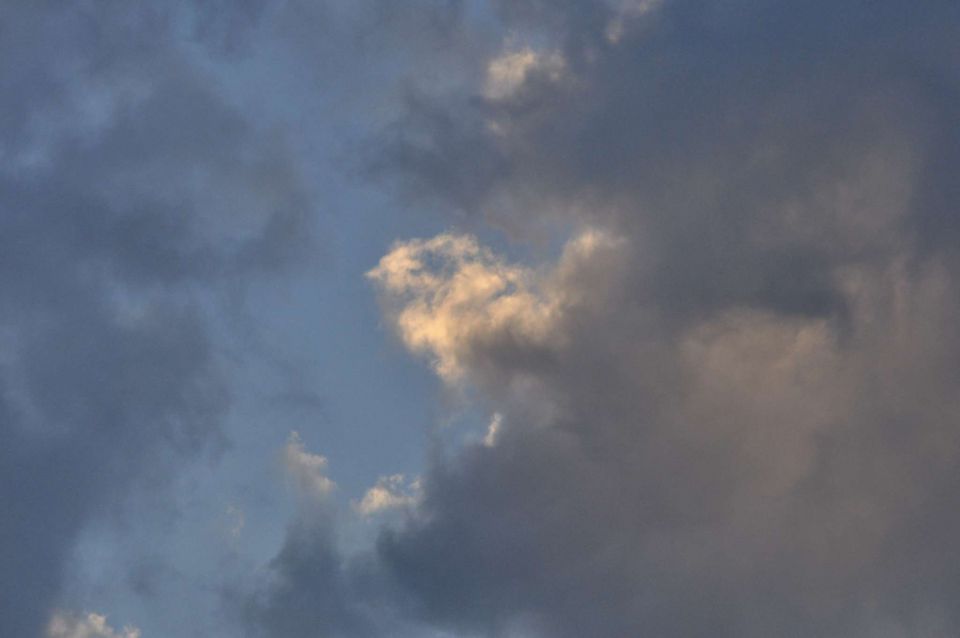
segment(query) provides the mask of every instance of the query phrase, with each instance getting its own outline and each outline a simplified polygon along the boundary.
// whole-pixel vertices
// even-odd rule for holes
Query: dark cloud
[[[282,140],[258,129],[223,98],[211,78],[176,29],[189,16],[161,3],[145,9],[93,3],[6,3],[2,13],[0,85],[5,96],[0,111],[0,327],[4,352],[0,377],[0,501],[4,514],[0,522],[0,635],[38,637],[60,597],[65,565],[79,533],[90,520],[120,510],[133,489],[161,489],[182,461],[221,445],[220,422],[229,400],[217,362],[217,342],[204,313],[215,296],[265,272],[272,272],[305,252],[310,243],[310,200]]]
[[[254,595],[234,594],[244,625],[251,636],[319,635],[335,637],[357,637],[378,635],[365,604],[370,595],[363,580],[342,554],[336,541],[331,518],[328,514],[317,517],[300,517],[290,528],[283,548],[270,564],[271,578]]]
[[[411,349],[431,355],[447,379],[470,384],[503,418],[494,445],[476,444],[436,461],[423,481],[424,501],[403,525],[383,530],[375,556],[412,618],[454,631],[490,636],[951,636],[959,628],[956,537],[960,524],[951,500],[960,480],[954,460],[960,447],[956,386],[960,378],[955,246],[956,92],[960,82],[960,15],[955,4],[730,2],[666,1],[662,3],[503,3],[501,18],[541,56],[555,48],[564,57],[563,73],[535,66],[501,93],[411,102],[410,116],[385,140],[385,163],[417,189],[511,231],[550,222],[595,227],[620,240],[558,265],[552,274],[513,271],[490,257],[439,247],[419,263],[438,278],[383,285],[397,330]]]
[[[951,180],[936,178],[945,167],[957,105],[949,87],[956,85],[955,7],[939,4],[915,12],[895,1],[840,9],[823,4],[787,7],[779,3],[698,4],[666,1],[658,10],[632,18],[631,27],[616,44],[606,40],[604,24],[615,15],[604,3],[512,4],[507,14],[560,14],[565,18],[555,44],[563,53],[570,71],[556,83],[534,76],[507,99],[456,104],[450,110],[413,103],[406,139],[387,145],[399,171],[413,175],[415,188],[442,196],[455,208],[484,214],[508,228],[557,211],[622,226],[626,232],[652,237],[649,248],[658,251],[657,301],[684,314],[727,304],[775,305],[786,311],[815,314],[836,312],[841,301],[828,280],[836,261],[859,258],[891,234],[856,226],[837,209],[849,203],[818,201],[847,182],[871,178],[864,170],[885,171],[883,188],[894,188],[894,181],[937,180],[918,189],[930,204],[918,202],[898,239],[948,223]],[[776,230],[790,214],[808,227]],[[491,134],[489,123],[496,123],[503,134]]]
[[[960,478],[952,460],[960,440],[954,395],[958,378],[956,267],[951,236],[956,220],[954,141],[960,16],[952,3],[932,3],[917,12],[902,3],[669,2],[628,17],[624,33],[613,39],[606,27],[617,13],[600,5],[519,3],[504,11],[510,20],[552,14],[567,68],[557,80],[531,75],[512,92],[467,110],[461,130],[482,131],[482,121],[497,125],[469,138],[474,158],[488,156],[503,169],[491,180],[471,162],[456,163],[463,134],[429,136],[406,150],[420,183],[437,181],[461,194],[468,179],[472,210],[505,227],[538,223],[545,217],[605,228],[628,242],[628,257],[579,274],[565,284],[570,299],[555,329],[565,337],[539,356],[519,356],[525,337],[512,322],[469,336],[460,348],[471,381],[503,415],[505,428],[494,448],[474,446],[437,465],[427,477],[422,511],[404,527],[383,533],[378,553],[405,590],[415,592],[423,618],[485,635],[581,636],[952,635],[957,629],[954,537],[960,524],[948,501]],[[418,110],[440,132],[457,126]]]

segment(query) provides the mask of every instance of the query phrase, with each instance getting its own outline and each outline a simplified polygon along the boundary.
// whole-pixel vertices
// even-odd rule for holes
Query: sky
[[[407,0],[75,0],[7,0],[0,4],[0,636],[14,638],[620,638],[951,638],[960,634],[960,286],[960,5],[953,0]]]

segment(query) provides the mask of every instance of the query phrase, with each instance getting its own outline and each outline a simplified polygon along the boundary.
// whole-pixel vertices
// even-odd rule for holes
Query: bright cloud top
[[[564,309],[576,301],[568,282],[597,252],[614,248],[619,243],[600,231],[588,230],[568,243],[559,261],[552,269],[538,270],[508,263],[468,235],[443,234],[427,240],[419,239],[398,243],[368,275],[384,293],[395,326],[404,344],[413,352],[430,356],[438,375],[449,384],[460,381],[468,367],[475,363],[473,355],[477,346],[503,340],[529,347],[549,348],[563,342],[558,326]]]
[[[362,515],[369,516],[389,510],[415,506],[419,502],[421,485],[419,480],[407,481],[405,476],[401,474],[380,477],[375,485],[368,490],[360,501],[354,503],[354,509]]]

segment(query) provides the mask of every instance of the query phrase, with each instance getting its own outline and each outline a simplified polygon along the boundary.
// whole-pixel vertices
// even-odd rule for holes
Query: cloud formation
[[[954,605],[960,586],[952,571],[960,522],[949,500],[960,482],[957,383],[957,278],[955,182],[943,171],[955,167],[960,16],[952,3],[932,3],[918,13],[894,1],[841,9],[833,3],[698,3],[675,0],[628,9],[601,3],[503,3],[501,17],[518,29],[544,28],[563,53],[565,78],[524,77],[505,94],[441,114],[445,128],[422,127],[406,156],[447,158],[441,174],[426,160],[397,168],[450,203],[522,237],[546,223],[588,225],[622,242],[613,259],[592,251],[563,279],[486,255],[484,248],[442,249],[448,236],[399,245],[372,275],[400,306],[387,312],[406,347],[432,355],[441,378],[471,385],[503,415],[495,446],[474,444],[436,463],[423,479],[424,499],[415,517],[381,535],[377,556],[424,621],[478,635],[839,636],[952,635],[960,624]],[[472,160],[457,163],[461,141],[469,139]],[[477,161],[500,168],[477,173]]]
[[[380,287],[401,339],[411,351],[430,355],[437,373],[446,381],[454,383],[464,375],[467,368],[483,364],[476,356],[478,343],[491,348],[495,342],[503,342],[505,347],[520,350],[545,351],[558,347],[556,325],[567,306],[575,301],[571,292],[565,285],[570,278],[577,277],[577,268],[597,250],[612,249],[617,242],[597,231],[587,231],[569,243],[559,264],[548,272],[537,273],[527,268],[506,263],[469,236],[444,234],[428,240],[414,240],[397,244],[367,276]]]
[[[4,32],[0,49],[0,199],[0,461],[0,564],[0,634],[28,638],[42,635],[52,609],[63,604],[65,571],[77,538],[90,522],[120,516],[130,494],[160,494],[184,462],[223,445],[220,424],[230,399],[217,360],[218,342],[208,314],[227,295],[240,296],[248,282],[294,263],[311,243],[310,197],[281,138],[259,130],[220,93],[202,64],[208,42],[189,29],[193,15],[189,8],[163,4],[100,10],[92,3],[42,6],[12,1],[0,9]],[[93,616],[62,629],[67,632],[100,631]]]
[[[400,474],[381,477],[377,480],[376,484],[368,490],[360,501],[354,503],[354,509],[363,516],[369,516],[392,509],[413,507],[418,503],[420,487],[418,480],[407,481],[404,475]]]
[[[421,510],[403,529],[384,532],[379,555],[401,584],[419,598],[424,617],[462,630],[509,636],[518,623],[534,636],[623,635],[653,626],[660,635],[766,636],[787,626],[800,632],[831,636],[872,635],[882,625],[913,636],[934,616],[946,635],[953,624],[949,568],[933,556],[953,555],[952,533],[959,525],[946,500],[957,480],[953,460],[959,441],[950,373],[941,365],[955,356],[957,344],[949,326],[958,304],[942,273],[932,272],[907,285],[901,274],[883,272],[847,301],[851,308],[845,336],[827,319],[748,310],[729,311],[676,334],[635,329],[647,325],[642,309],[571,307],[565,312],[563,346],[532,366],[481,339],[472,344],[486,364],[472,379],[506,415],[494,446],[469,447],[425,477]]]
[[[281,454],[301,493],[280,550],[265,568],[227,593],[240,636],[413,636],[747,638],[787,635],[849,638],[958,635],[960,383],[960,243],[960,6],[956,2],[729,0],[494,0],[415,4],[400,11],[379,0],[348,9],[334,3],[240,3],[233,7],[172,2],[99,13],[84,2],[37,11],[12,2],[0,9],[0,23],[18,25],[0,45],[0,202],[0,565],[0,635],[133,638],[136,629],[112,630],[103,616],[62,614],[65,575],[78,534],[149,484],[158,491],[198,452],[216,446],[231,401],[218,353],[222,299],[312,253],[312,195],[284,136],[259,121],[241,89],[247,38],[324,70],[383,57],[382,75],[350,96],[376,104],[355,117],[397,119],[360,150],[369,173],[396,179],[407,202],[450,211],[449,230],[427,239],[399,239],[367,276],[381,299],[385,321],[402,345],[492,418],[486,436],[433,454],[416,484],[388,473],[354,503],[361,516],[388,510],[371,549],[350,544],[326,460],[292,434]],[[387,98],[381,80],[406,64],[422,76]],[[313,118],[307,89],[285,97]],[[555,258],[542,248],[558,235],[571,237]]]

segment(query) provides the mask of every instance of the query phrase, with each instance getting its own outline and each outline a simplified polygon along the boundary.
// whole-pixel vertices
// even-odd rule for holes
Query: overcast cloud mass
[[[8,0],[0,15],[0,638],[383,638],[387,637],[952,638],[960,634],[960,5],[953,0],[724,0],[540,0],[35,2]]]

